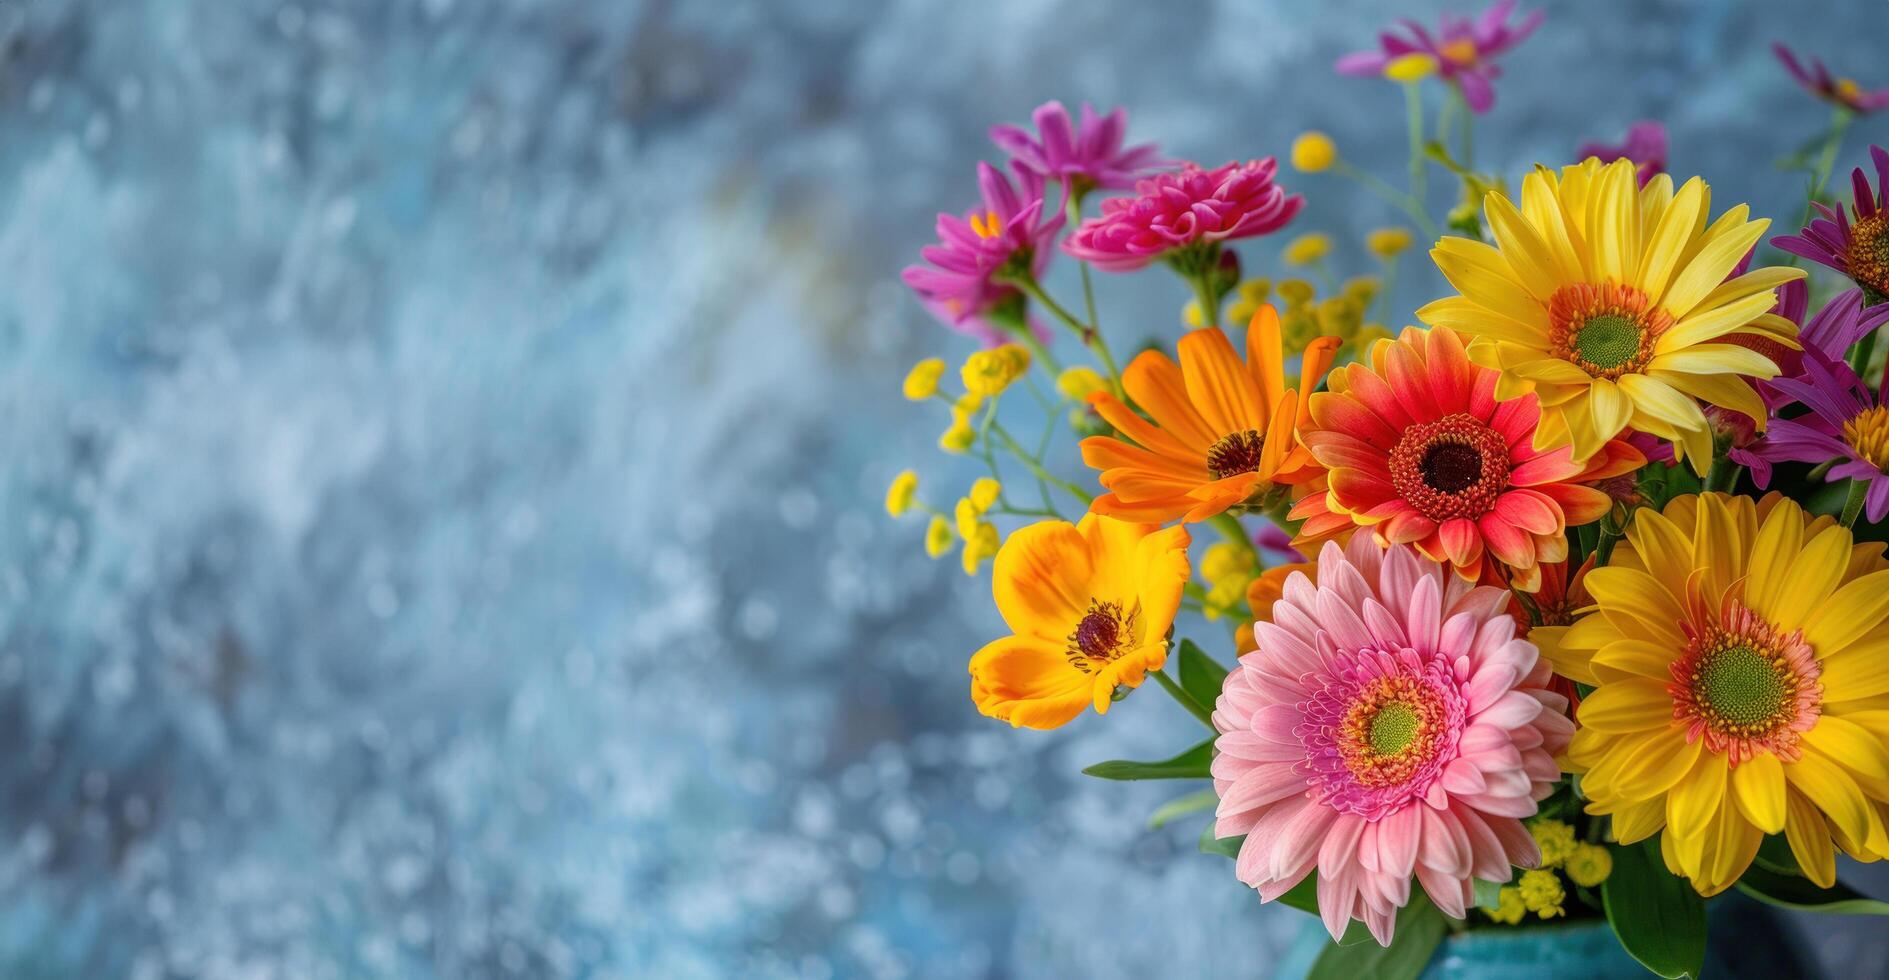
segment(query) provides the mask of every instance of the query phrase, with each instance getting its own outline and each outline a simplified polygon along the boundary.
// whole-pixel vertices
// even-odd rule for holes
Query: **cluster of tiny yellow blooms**
[[[1288,265],[1297,266],[1307,266],[1317,264],[1330,254],[1333,244],[1329,235],[1313,231],[1299,236],[1288,242],[1281,256]]]
[[[967,392],[983,397],[994,397],[1027,372],[1032,361],[1028,349],[1016,344],[1005,344],[994,348],[978,351],[966,359],[960,373]]]
[[[1410,248],[1413,243],[1413,235],[1409,229],[1401,227],[1387,227],[1374,230],[1367,235],[1366,240],[1367,249],[1375,256],[1386,259],[1394,258]]]
[[[1566,890],[1555,870],[1559,869],[1575,885],[1591,888],[1602,884],[1612,872],[1611,855],[1604,846],[1578,840],[1573,827],[1564,821],[1538,817],[1527,825],[1541,852],[1541,868],[1524,872],[1514,885],[1505,885],[1499,890],[1497,908],[1484,910],[1487,916],[1498,923],[1518,924],[1531,912],[1544,920],[1565,915]]]
[[[1282,339],[1288,349],[1302,349],[1320,336],[1335,336],[1340,339],[1339,360],[1363,356],[1374,341],[1391,336],[1381,324],[1365,322],[1364,316],[1382,285],[1375,276],[1358,276],[1343,282],[1337,295],[1319,300],[1317,288],[1309,281],[1297,278],[1281,280],[1276,285],[1269,279],[1260,277],[1243,280],[1235,290],[1227,310],[1227,323],[1244,324],[1277,292]],[[1182,321],[1195,330],[1205,325],[1197,300],[1183,306]]]
[[[1247,589],[1260,572],[1254,553],[1250,550],[1230,542],[1218,542],[1207,549],[1199,565],[1200,576],[1208,583],[1208,591],[1203,603],[1203,613],[1210,621],[1229,615],[1240,615],[1244,613]]]

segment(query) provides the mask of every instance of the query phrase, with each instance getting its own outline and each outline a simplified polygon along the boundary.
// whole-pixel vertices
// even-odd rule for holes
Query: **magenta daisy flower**
[[[994,125],[988,133],[993,142],[1012,157],[1015,163],[1047,179],[1062,183],[1065,194],[1079,196],[1091,189],[1128,189],[1140,176],[1171,164],[1160,158],[1156,145],[1149,143],[1123,148],[1126,129],[1126,112],[1119,107],[1099,118],[1089,103],[1082,104],[1079,124],[1073,122],[1067,109],[1057,100],[1040,105],[1031,115],[1038,134],[1014,125]]]
[[[1771,243],[1779,249],[1815,261],[1848,276],[1864,289],[1870,306],[1889,301],[1889,151],[1872,144],[1870,154],[1877,180],[1873,190],[1861,166],[1852,171],[1853,204],[1849,211],[1816,203],[1815,208],[1823,217],[1814,220],[1797,234],[1774,237]]]
[[[1435,35],[1411,19],[1400,20],[1405,36],[1387,31],[1380,34],[1378,49],[1349,54],[1338,61],[1335,68],[1342,74],[1365,76],[1381,75],[1388,63],[1406,54],[1423,53],[1435,58],[1440,76],[1458,86],[1473,112],[1486,113],[1494,104],[1493,80],[1501,74],[1493,59],[1519,44],[1539,26],[1545,15],[1538,10],[1512,25],[1507,23],[1516,6],[1515,0],[1500,0],[1474,20],[1444,14]]]
[[[1508,881],[1513,867],[1539,864],[1539,848],[1523,824],[1560,776],[1555,757],[1565,749],[1574,729],[1564,696],[1550,692],[1551,670],[1531,643],[1517,638],[1506,589],[1475,586],[1402,544],[1383,551],[1362,533],[1345,549],[1328,542],[1318,559],[1316,584],[1301,572],[1290,575],[1268,621],[1254,624],[1257,650],[1244,656],[1225,682],[1213,718],[1220,735],[1212,771],[1219,802],[1215,832],[1221,838],[1246,835],[1235,864],[1238,877],[1270,902],[1317,870],[1318,903],[1325,926],[1335,939],[1352,919],[1363,921],[1380,944],[1390,945],[1396,911],[1408,902],[1412,874],[1441,910],[1460,919],[1473,901],[1472,880]]]
[[[1744,450],[1733,450],[1732,459],[1752,468],[1754,481],[1762,488],[1768,485],[1772,463],[1787,461],[1815,463],[1835,462],[1826,475],[1827,482],[1852,479],[1867,483],[1864,514],[1872,524],[1889,515],[1889,404],[1885,404],[1889,383],[1873,392],[1845,362],[1812,347],[1805,348],[1799,376],[1771,381],[1777,390],[1808,408],[1809,413],[1790,418],[1773,418],[1764,437]]]
[[[1135,196],[1103,200],[1100,216],[1084,223],[1062,243],[1066,253],[1110,272],[1134,271],[1187,246],[1207,245],[1270,233],[1290,222],[1304,202],[1299,195],[1289,195],[1273,182],[1277,162],[1270,157],[1242,164],[1233,162],[1209,171],[1189,162],[1176,172],[1159,174],[1136,182]]]
[[[1623,158],[1635,163],[1639,185],[1643,187],[1653,176],[1666,172],[1668,137],[1665,127],[1656,121],[1644,120],[1629,126],[1623,143],[1611,144],[1592,142],[1582,145],[1575,153],[1577,161],[1593,157],[1604,163]]]
[[[1833,76],[1819,59],[1809,58],[1808,70],[1783,43],[1773,43],[1773,50],[1776,56],[1802,87],[1821,99],[1860,115],[1871,113],[1889,106],[1889,88],[1865,91],[1854,79]]]
[[[1054,251],[1048,246],[1065,222],[1060,212],[1044,216],[1044,177],[1019,166],[1015,167],[1016,187],[993,165],[979,162],[979,180],[983,205],[962,215],[938,214],[936,226],[939,242],[920,251],[927,265],[915,264],[904,269],[901,279],[917,293],[928,309],[949,326],[994,345],[1013,337],[1026,324],[1024,295],[1004,279],[1020,275],[1040,276]]]

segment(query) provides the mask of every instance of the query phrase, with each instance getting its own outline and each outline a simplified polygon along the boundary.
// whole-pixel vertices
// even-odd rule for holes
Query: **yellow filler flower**
[[[1804,875],[1824,887],[1835,881],[1834,846],[1864,862],[1889,855],[1889,568],[1880,543],[1856,543],[1848,529],[1775,493],[1760,501],[1713,493],[1677,497],[1661,511],[1639,510],[1607,566],[1589,571],[1583,583],[1597,605],[1569,626],[1536,626],[1529,635],[1559,674],[1595,688],[1580,704],[1566,765],[1581,777],[1590,813],[1611,815],[1614,836],[1625,845],[1659,834],[1665,864],[1706,896],[1723,892],[1749,867],[1765,834],[1783,833]]]
[[[970,659],[971,695],[981,713],[1019,726],[1050,730],[1071,721],[1092,703],[1098,713],[1106,713],[1117,685],[1139,687],[1146,673],[1165,664],[1170,629],[1191,571],[1186,551],[1191,538],[1183,526],[1164,529],[1091,514],[1075,525],[1060,521],[1042,521],[1013,533],[998,552],[993,574],[994,600],[1012,634],[987,644]]]
[[[1756,350],[1778,344],[1795,349],[1795,326],[1771,311],[1776,286],[1806,275],[1800,270],[1768,266],[1728,279],[1770,223],[1751,219],[1742,203],[1709,223],[1710,191],[1696,176],[1674,192],[1669,176],[1660,174],[1639,190],[1632,162],[1623,159],[1604,166],[1592,159],[1556,172],[1539,167],[1524,179],[1520,209],[1500,192],[1486,195],[1483,209],[1497,246],[1459,237],[1442,238],[1430,254],[1459,295],[1435,301],[1417,312],[1420,320],[1471,336],[1470,359],[1504,374],[1496,396],[1503,400],[1534,390],[1544,411],[1535,444],[1544,449],[1572,443],[1575,461],[1584,461],[1628,427],[1666,438],[1702,474],[1712,457],[1712,429],[1696,400],[1746,414],[1762,429],[1767,412],[1747,379],[1775,377],[1779,366]],[[1741,347],[1738,336],[1760,342]]]

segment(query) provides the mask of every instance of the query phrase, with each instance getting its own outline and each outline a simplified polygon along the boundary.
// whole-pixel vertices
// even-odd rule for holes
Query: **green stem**
[[[1333,163],[1333,171],[1357,181],[1386,202],[1402,211],[1416,223],[1427,237],[1434,239],[1440,235],[1438,228],[1424,211],[1420,203],[1404,192],[1398,190],[1370,173],[1357,170],[1340,160]]]
[[[1207,269],[1189,278],[1194,290],[1197,302],[1200,308],[1203,328],[1218,328],[1219,304],[1211,280],[1215,273],[1213,269]]]
[[[1031,352],[1036,362],[1041,363],[1052,377],[1060,373],[1061,369],[1059,362],[1036,336],[1026,322],[1022,327],[1012,332],[1016,339],[1023,343]]]
[[[1120,373],[1110,350],[1098,331],[1076,319],[1069,311],[1047,294],[1033,276],[1022,275],[1013,278],[1007,277],[1003,281],[1014,285],[1037,302],[1077,335],[1096,355],[1103,364],[1119,396],[1121,390]]]
[[[1423,150],[1423,111],[1420,86],[1419,82],[1406,82],[1403,86],[1405,90],[1407,124],[1410,158],[1409,164],[1410,178],[1410,196],[1421,208],[1427,202],[1426,185],[1427,160]]]
[[[1704,484],[1703,490],[1732,493],[1743,467],[1730,459],[1729,455],[1720,455],[1714,460]]]
[[[1800,226],[1807,225],[1814,215],[1814,204],[1819,200],[1834,166],[1835,160],[1854,114],[1844,106],[1834,107],[1831,125],[1825,137],[1816,168],[1811,175],[1811,184]],[[1797,257],[1793,256],[1790,265],[1795,265]]]
[[[1460,106],[1462,111],[1459,115],[1460,137],[1460,161],[1465,168],[1473,167],[1474,145],[1473,130],[1475,115],[1470,109],[1460,86],[1452,86],[1453,101]]]
[[[1863,510],[1868,486],[1867,481],[1852,479],[1849,484],[1849,488],[1841,516],[1841,523],[1846,527],[1853,527],[1856,521]]]
[[[1211,710],[1204,707],[1183,689],[1161,668],[1150,673],[1172,697],[1211,730],[1218,731],[1212,720]]]
[[[1617,526],[1610,515],[1601,521],[1599,535],[1594,551],[1596,566],[1606,566],[1610,559],[1614,546],[1624,533],[1624,522]]]
[[[1085,505],[1093,501],[1093,496],[1076,484],[1055,476],[1047,471],[1039,461],[1023,450],[1022,446],[998,423],[993,420],[990,424],[990,432],[999,438],[1007,449],[1038,479],[1056,486],[1081,500]]]
[[[1856,347],[1851,353],[1850,360],[1851,367],[1858,376],[1868,382],[1868,372],[1879,330],[1872,330],[1860,339]]]

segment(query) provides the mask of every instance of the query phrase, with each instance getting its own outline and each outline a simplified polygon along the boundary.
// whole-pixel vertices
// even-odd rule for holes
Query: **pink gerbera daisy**
[[[1103,200],[1099,217],[1085,222],[1063,242],[1064,250],[1076,258],[1112,272],[1134,271],[1164,257],[1192,271],[1215,268],[1219,262],[1218,246],[1222,242],[1270,233],[1290,222],[1304,202],[1299,195],[1289,195],[1273,182],[1277,162],[1270,157],[1242,164],[1235,162],[1207,171],[1190,162],[1176,172],[1159,174],[1136,183],[1136,196]]]
[[[1221,838],[1245,835],[1236,863],[1237,876],[1270,902],[1316,871],[1319,914],[1335,939],[1353,918],[1364,922],[1380,944],[1390,945],[1396,912],[1409,901],[1412,874],[1441,910],[1460,919],[1473,901],[1472,879],[1507,882],[1513,867],[1539,864],[1539,848],[1521,820],[1533,815],[1560,775],[1556,760],[1574,732],[1564,696],[1550,692],[1551,670],[1531,643],[1517,638],[1504,589],[1474,586],[1405,545],[1381,551],[1368,535],[1356,535],[1346,549],[1328,542],[1318,559],[1316,584],[1302,573],[1290,575],[1268,621],[1255,624],[1256,646],[1227,678],[1212,718],[1220,734],[1212,772],[1219,801],[1215,831]]]

